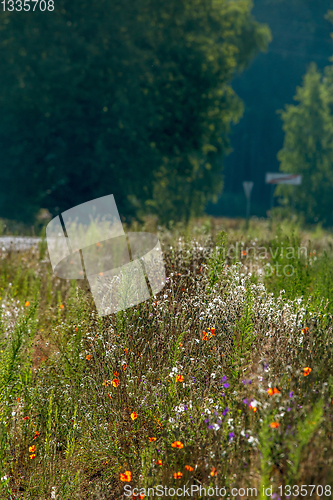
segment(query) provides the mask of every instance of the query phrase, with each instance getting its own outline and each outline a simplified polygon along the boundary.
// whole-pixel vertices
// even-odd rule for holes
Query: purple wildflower
[[[222,386],[225,388],[229,388],[229,383],[227,382]]]
[[[223,412],[222,415],[225,416],[229,411],[229,407],[227,406]]]
[[[229,435],[229,441],[230,441],[234,438],[234,434],[232,431]]]
[[[292,390],[289,394],[289,397],[292,398],[293,396],[293,392]]]
[[[226,381],[227,380],[227,376],[224,375],[222,378],[221,383]]]

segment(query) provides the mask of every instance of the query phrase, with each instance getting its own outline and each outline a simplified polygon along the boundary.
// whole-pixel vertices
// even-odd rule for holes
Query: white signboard
[[[266,184],[280,184],[297,185],[301,185],[302,181],[302,175],[283,173],[266,173]]]

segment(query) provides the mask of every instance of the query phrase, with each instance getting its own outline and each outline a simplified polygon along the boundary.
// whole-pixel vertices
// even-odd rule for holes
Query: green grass
[[[0,261],[0,304],[2,311],[0,334],[0,456],[1,499],[124,499],[124,487],[152,488],[161,485],[173,488],[196,486],[225,488],[227,498],[233,488],[257,488],[257,498],[268,498],[262,486],[277,493],[288,485],[333,485],[332,425],[333,413],[333,362],[332,281],[333,259],[329,234],[322,231],[307,232],[287,226],[252,221],[246,233],[243,222],[207,219],[184,228],[178,225],[171,231],[160,229],[168,278],[167,285],[158,296],[126,311],[103,318],[98,317],[87,283],[61,280],[53,276],[44,243],[35,251],[2,253]],[[131,482],[120,481],[124,471],[131,471]],[[155,230],[153,223],[148,221],[143,230]],[[237,254],[227,251],[238,243]],[[293,274],[282,273],[286,265]],[[178,440],[183,446],[170,446]],[[266,391],[277,388],[272,396]],[[197,492],[194,498],[205,498]]]

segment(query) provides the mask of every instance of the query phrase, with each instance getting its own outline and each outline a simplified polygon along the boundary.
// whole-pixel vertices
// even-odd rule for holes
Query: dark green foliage
[[[328,64],[333,51],[331,35],[332,27],[325,15],[332,6],[332,0],[255,0],[253,13],[257,20],[268,24],[272,32],[272,41],[269,45],[267,53],[259,54],[249,69],[236,78],[232,85],[237,94],[241,97],[245,105],[243,117],[238,124],[232,127],[231,144],[233,151],[225,160],[224,179],[224,190],[217,206],[210,205],[209,213],[217,215],[246,217],[246,202],[241,181],[250,180],[255,182],[252,197],[252,215],[265,216],[270,207],[270,186],[265,185],[265,173],[279,171],[278,151],[283,147],[284,133],[280,115],[276,112],[287,104],[292,104],[296,86],[300,85],[303,77],[311,62],[315,62],[320,71]]]
[[[282,117],[284,124],[285,137],[284,148],[278,153],[282,171],[302,174],[303,178],[302,186],[297,187],[294,195],[292,186],[279,186],[276,193],[283,196],[282,204],[291,206],[295,196],[295,207],[297,212],[303,215],[306,222],[312,223],[319,220],[327,225],[333,225],[333,202],[332,198],[333,176],[332,162],[333,156],[333,95],[332,91],[333,71],[332,67],[327,67],[323,77],[314,65],[311,66],[304,79],[302,86],[297,89],[295,100],[299,101],[297,105],[288,105],[282,113]]]
[[[49,209],[53,215],[74,205],[110,193],[114,194],[120,213],[125,216],[139,216],[148,210],[154,212],[163,220],[188,219],[190,215],[201,211],[205,203],[221,191],[221,158],[228,150],[228,134],[231,122],[240,119],[243,105],[229,84],[235,74],[243,69],[261,49],[265,49],[270,36],[268,28],[255,22],[251,14],[251,3],[247,0],[227,1],[181,0],[166,2],[158,0],[102,0],[90,2],[58,0],[54,12],[19,12],[2,14],[0,25],[0,44],[2,55],[0,66],[2,115],[0,126],[2,141],[0,215],[30,221],[41,207]]]

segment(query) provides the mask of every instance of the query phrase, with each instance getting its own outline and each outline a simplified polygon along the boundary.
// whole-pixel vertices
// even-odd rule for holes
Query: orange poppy
[[[184,377],[181,375],[177,375],[175,381],[178,382],[183,382]]]
[[[109,384],[109,383],[107,380],[103,380],[105,381],[101,384],[104,386],[108,386]]]
[[[108,392],[107,396],[111,399],[113,398],[111,396]]]
[[[37,446],[33,445],[29,447],[29,451],[30,453],[34,453],[36,451],[36,447]]]
[[[64,305],[62,304],[60,304],[60,309],[64,309]]]
[[[303,367],[304,375],[305,376],[309,375],[312,370],[310,367],[305,367],[304,369]]]
[[[215,467],[212,467],[212,469],[210,473],[211,476],[216,476],[217,475],[217,471]]]
[[[124,349],[125,355],[126,355],[128,351],[128,348],[126,348]]]
[[[163,463],[161,459],[158,460],[158,465],[161,466],[163,465]]]
[[[185,469],[189,471],[193,471],[194,469],[194,468],[188,465],[185,465]]]
[[[274,394],[280,394],[280,392],[275,386],[273,390]]]
[[[148,438],[150,442],[152,442],[156,441],[157,438],[155,437],[150,437]]]
[[[247,254],[247,252],[243,250],[242,252],[242,256],[246,256]]]
[[[115,378],[116,379],[111,380],[113,381],[111,382],[114,387],[118,387],[120,382],[119,381],[119,380]]]
[[[275,429],[279,427],[280,424],[277,422],[272,422],[270,425],[270,427]]]
[[[269,388],[268,390],[267,388],[267,392],[269,396],[272,396],[273,394],[274,393],[272,388]]]
[[[25,302],[25,307],[26,307],[30,306],[30,302],[28,301]]]
[[[35,453],[30,455],[30,459],[32,459],[36,458],[36,454]]]
[[[89,353],[86,357],[87,360],[91,360],[91,356]]]
[[[184,444],[179,441],[176,441],[172,443],[171,446],[172,447],[176,448],[181,449],[184,447]]]
[[[181,478],[183,474],[180,472],[175,472],[174,474],[174,478],[176,479],[180,479]]]
[[[212,336],[215,336],[215,333],[216,329],[212,327],[208,328],[208,330],[210,330]]]
[[[34,441],[39,435],[39,431],[36,431],[36,433],[34,437],[33,438]]]
[[[123,364],[122,367],[124,371],[126,370],[127,366],[127,364]]]
[[[137,413],[136,412],[132,412],[131,415],[131,419],[134,421],[137,417]]]
[[[179,347],[182,347],[183,345],[180,341],[179,343]]]
[[[115,377],[119,377],[119,372],[117,371],[115,371],[114,374]]]
[[[310,329],[307,327],[306,327],[300,331],[302,331],[302,334],[305,334],[306,331]]]
[[[129,471],[125,471],[125,472],[120,474],[120,480],[124,482],[130,482],[132,478],[131,477],[131,472]]]
[[[205,331],[202,331],[200,335],[201,335],[201,339],[205,341],[206,339],[207,341],[208,335]]]

